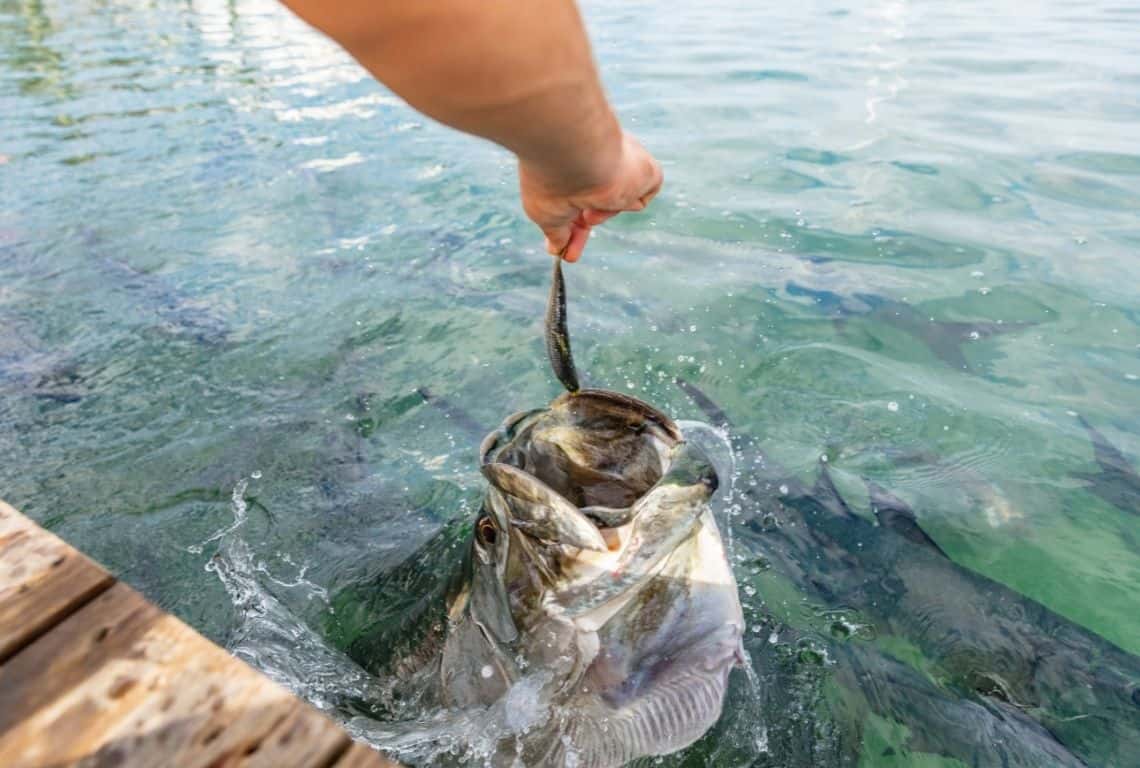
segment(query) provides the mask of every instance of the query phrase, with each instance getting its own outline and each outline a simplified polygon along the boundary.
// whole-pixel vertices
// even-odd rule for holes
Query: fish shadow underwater
[[[763,459],[752,440],[739,433],[733,437],[742,466],[766,467],[766,476],[740,489],[742,513],[733,533],[812,604],[854,611],[875,628],[876,642],[838,642],[824,635],[813,635],[811,642],[826,651],[840,693],[830,715],[839,733],[829,765],[857,764],[866,712],[905,726],[909,733],[904,746],[912,752],[934,754],[974,766],[1134,766],[1140,753],[1140,659],[1011,588],[956,563],[920,526],[918,516],[903,500],[873,482],[866,482],[872,517],[857,514],[835,486],[827,463],[820,462],[817,481],[809,487]],[[1085,421],[1101,472],[1087,476],[1093,491],[1126,507],[1134,498],[1135,474],[1122,455]],[[727,414],[695,386],[679,379],[678,384],[712,423],[729,427]],[[887,651],[887,647],[911,649],[899,657]],[[747,645],[754,658],[759,641]]]
[[[974,320],[969,322],[937,320],[921,312],[915,305],[875,294],[857,293],[847,296],[830,291],[809,288],[790,281],[786,286],[788,296],[808,299],[831,320],[838,333],[852,338],[855,343],[877,349],[882,345],[874,329],[876,324],[891,328],[913,338],[929,350],[933,356],[952,369],[978,375],[990,375],[989,365],[983,360],[971,360],[966,353],[968,345],[1008,334],[1015,334],[1038,325],[1038,321],[1004,321]]]

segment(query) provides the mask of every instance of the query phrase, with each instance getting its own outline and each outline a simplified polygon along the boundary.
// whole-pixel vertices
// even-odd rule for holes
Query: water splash
[[[263,563],[256,560],[250,546],[240,533],[247,520],[247,506],[243,499],[246,480],[236,483],[231,499],[232,523],[209,537],[203,544],[218,541],[217,551],[204,568],[216,575],[229,596],[237,614],[236,626],[227,644],[230,651],[318,708],[336,714],[351,699],[383,700],[390,695],[388,686],[362,669],[345,655],[331,646],[275,596],[259,578],[259,573],[278,586],[303,589],[312,598],[327,601],[327,591],[304,578],[306,567],[302,566],[294,580],[274,578]]]
[[[245,523],[248,513],[248,506],[244,499],[245,492],[248,486],[248,482],[245,478],[237,482],[231,493],[231,508],[233,512],[234,518],[232,523],[214,532],[200,543],[188,546],[187,551],[193,554],[202,554],[206,545],[222,539],[239,528]]]
[[[719,494],[721,502],[715,505],[714,510],[720,512],[717,522],[724,537],[726,549],[730,562],[737,563],[733,534],[733,518],[739,509],[735,502],[736,486],[738,478],[737,463],[737,456],[726,427],[715,427],[703,422],[692,420],[677,420],[677,425],[687,441],[693,443],[709,458],[721,482]]]
[[[738,455],[727,426],[715,427],[703,422],[680,419],[677,424],[685,438],[699,447],[709,458],[722,482],[720,503],[714,505],[714,512],[719,512],[717,521],[723,535],[727,556],[734,569],[749,558],[738,552],[733,534],[737,518],[743,509],[737,497],[737,486],[740,479]],[[754,713],[755,718],[747,718],[750,729],[762,721],[763,686],[752,657],[746,649],[743,636],[737,653],[739,664],[745,674],[747,682],[747,693],[742,705]],[[761,725],[755,746],[759,753],[768,753],[767,726]]]
[[[352,736],[406,763],[421,765],[460,764],[493,766],[503,740],[517,739],[557,714],[543,703],[540,693],[552,676],[546,671],[536,671],[519,679],[499,701],[487,708],[451,709],[419,711],[403,721],[385,722],[360,714],[360,703],[392,703],[395,681],[374,676],[332,645],[272,593],[272,587],[301,590],[306,597],[328,603],[327,589],[306,579],[307,565],[302,564],[291,578],[273,574],[242,535],[248,518],[244,495],[246,480],[236,483],[231,498],[232,522],[209,536],[197,548],[217,541],[217,550],[204,567],[219,579],[238,615],[227,644],[229,651],[340,722]],[[282,558],[287,565],[294,565],[290,557]]]

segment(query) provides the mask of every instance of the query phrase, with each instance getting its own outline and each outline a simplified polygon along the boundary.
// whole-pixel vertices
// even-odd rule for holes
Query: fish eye
[[[476,524],[476,530],[481,540],[488,545],[494,545],[497,539],[497,529],[489,516],[485,515],[480,517]]]

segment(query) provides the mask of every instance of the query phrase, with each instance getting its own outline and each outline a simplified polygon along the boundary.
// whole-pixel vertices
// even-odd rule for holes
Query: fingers
[[[590,214],[595,213],[599,215],[598,221],[604,221],[616,213],[597,211],[581,211],[570,223],[544,228],[544,233],[546,237],[546,250],[552,255],[559,255],[567,262],[576,262],[580,257],[587,243],[594,222]]]
[[[637,212],[645,209],[662,188],[663,174],[660,164],[629,134],[625,134],[622,158],[614,166],[610,183],[578,193],[554,192],[520,163],[520,191],[525,212],[542,230],[546,238],[546,250],[553,255],[559,255],[568,262],[578,261],[585,247],[592,228],[601,224],[623,211]]]
[[[567,225],[555,228],[544,229],[545,239],[545,246],[548,253],[552,255],[564,255],[571,238],[571,227]]]
[[[546,237],[546,251],[552,255],[558,255],[568,262],[576,262],[580,257],[586,245],[592,226],[586,222],[584,216],[579,216],[576,220],[567,225],[547,229],[544,233]]]

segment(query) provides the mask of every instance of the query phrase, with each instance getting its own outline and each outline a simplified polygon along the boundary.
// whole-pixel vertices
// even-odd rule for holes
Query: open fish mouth
[[[514,415],[484,441],[480,453],[484,474],[505,493],[530,500],[541,494],[554,493],[602,526],[613,527],[627,523],[632,505],[660,480],[670,462],[671,452],[684,441],[674,421],[643,401],[611,391],[586,390],[556,399],[549,408]],[[714,491],[716,479],[714,471],[711,480]]]
[[[481,469],[491,484],[488,501],[497,523],[505,529],[515,529],[548,545],[612,553],[624,545],[623,531],[640,517],[659,516],[663,505],[674,509],[682,498],[686,499],[691,513],[699,510],[719,485],[716,470],[700,449],[685,442],[677,425],[663,413],[634,397],[603,390],[587,390],[558,397],[550,407],[514,415],[484,440],[481,450]],[[681,514],[676,521],[683,528],[687,522]],[[581,552],[570,554],[579,559],[587,557]]]

